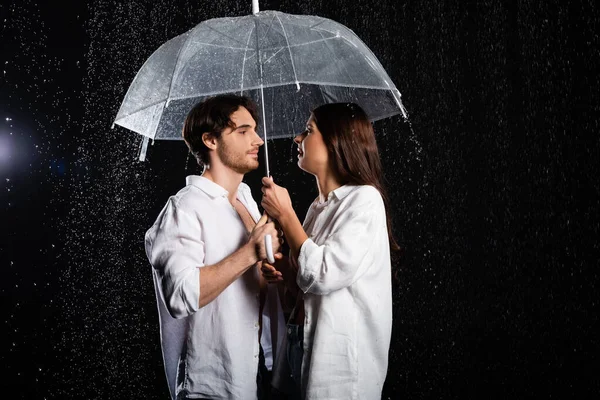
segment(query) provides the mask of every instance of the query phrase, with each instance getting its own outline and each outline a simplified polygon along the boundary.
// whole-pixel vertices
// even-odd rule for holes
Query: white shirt
[[[159,310],[162,349],[166,373],[172,397],[181,396],[193,398],[229,399],[255,399],[257,390],[256,380],[259,355],[259,289],[257,269],[251,268],[219,294],[213,301],[201,308],[198,307],[200,290],[199,268],[219,262],[236,251],[247,242],[247,229],[228,199],[228,191],[202,176],[187,176],[186,187],[170,198],[153,225],[146,234],[146,252],[152,266]],[[285,329],[276,288],[269,285],[267,301],[264,307],[262,336],[260,340],[265,356],[265,364],[271,369],[274,349]],[[248,185],[241,183],[238,189],[237,197],[247,209],[256,222],[261,216]],[[276,338],[275,344],[271,340],[272,329]]]
[[[358,399],[363,400],[380,399],[387,371],[392,321],[391,266],[385,207],[380,194],[374,187],[345,185],[331,192],[326,203],[313,202],[307,213],[303,226],[309,237],[303,244],[299,252],[297,282],[304,294],[305,317],[304,332],[304,355],[302,369],[302,390],[305,399]]]

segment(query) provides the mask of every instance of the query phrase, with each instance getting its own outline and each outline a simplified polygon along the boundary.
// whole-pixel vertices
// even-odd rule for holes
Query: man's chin
[[[245,174],[255,170],[260,166],[259,162],[258,161],[255,163],[247,163],[249,164],[242,166],[238,166],[236,169],[235,167],[236,172],[243,174]]]
[[[251,171],[254,170],[258,169],[260,165],[259,161],[257,160],[254,162],[250,163],[249,167]]]

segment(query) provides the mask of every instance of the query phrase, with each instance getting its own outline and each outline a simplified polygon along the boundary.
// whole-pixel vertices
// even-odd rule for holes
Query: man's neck
[[[202,176],[212,181],[227,190],[228,194],[228,198],[231,204],[235,204],[237,196],[237,191],[239,186],[243,179],[244,175],[236,172],[228,168],[209,168],[207,167],[203,173]]]

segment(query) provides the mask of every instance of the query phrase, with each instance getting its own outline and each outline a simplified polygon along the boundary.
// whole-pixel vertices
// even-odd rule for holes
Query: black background
[[[373,50],[402,94],[415,134],[400,117],[375,123],[393,209],[394,232],[405,250],[394,288],[394,328],[384,398],[431,399],[466,398],[587,398],[600,393],[598,303],[600,173],[599,118],[600,17],[594,1],[361,1],[275,1],[261,1],[261,9],[329,17],[349,27]],[[111,124],[130,83],[143,62],[164,42],[209,18],[250,14],[251,1],[88,1],[40,2],[3,0],[0,10],[0,252],[2,316],[0,375],[3,397],[37,399],[168,399],[160,352],[157,311],[149,266],[143,250],[143,236],[168,198],[184,184],[184,175],[198,172],[182,143],[158,141],[149,147],[147,163],[137,162],[140,136]],[[291,191],[300,218],[317,192],[312,178],[295,168],[291,140],[270,141],[271,167],[276,180]],[[246,176],[257,199],[262,170]]]

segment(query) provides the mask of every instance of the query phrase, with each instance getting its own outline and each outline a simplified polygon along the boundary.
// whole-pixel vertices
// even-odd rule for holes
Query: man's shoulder
[[[170,197],[169,200],[174,206],[178,208],[186,211],[194,209],[197,209],[199,205],[201,205],[209,200],[209,197],[203,191],[189,184],[182,188],[175,194]]]

